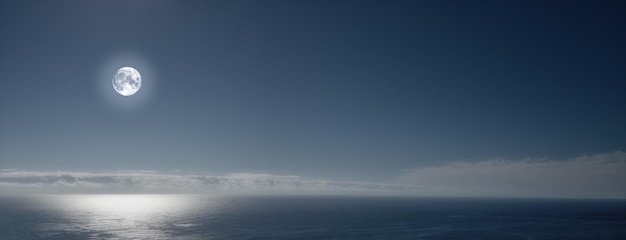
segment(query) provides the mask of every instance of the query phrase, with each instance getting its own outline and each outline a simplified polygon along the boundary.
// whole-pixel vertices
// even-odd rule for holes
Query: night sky
[[[408,169],[440,166],[454,162],[474,163],[494,159],[547,159],[556,161],[626,150],[626,4],[620,1],[0,1],[0,168],[44,171],[113,171],[118,169],[197,172],[219,174],[238,172],[268,173],[347,181],[392,182]],[[116,93],[110,83],[114,73],[122,66],[133,66],[143,75],[141,90],[127,98]]]

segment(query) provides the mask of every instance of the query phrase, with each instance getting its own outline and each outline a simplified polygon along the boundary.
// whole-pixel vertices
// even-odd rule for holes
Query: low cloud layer
[[[310,179],[297,176],[283,176],[267,174],[239,173],[219,176],[211,175],[194,175],[145,171],[87,172],[42,172],[18,170],[0,170],[0,194],[23,193],[190,193],[213,194],[308,194],[440,196],[499,197],[600,198],[626,198],[626,153],[618,151],[606,154],[590,155],[564,160],[537,159],[511,160],[498,159],[475,162],[455,162],[442,165],[409,169],[402,172],[396,184],[383,184],[359,182],[346,182]]]
[[[195,193],[218,194],[365,194],[393,194],[409,187],[402,185],[390,185],[355,182],[344,182],[306,179],[298,176],[280,176],[268,174],[238,173],[221,176],[193,175],[186,175],[145,171],[122,171],[103,173],[75,172],[40,172],[13,170],[2,170],[0,174],[0,192],[9,193]]]
[[[476,196],[521,197],[608,198],[626,198],[626,153],[620,151],[612,153],[593,155],[587,155],[565,160],[535,159],[528,159],[516,161],[499,159],[476,162],[455,162],[440,166],[409,169],[402,174],[401,178],[404,183],[412,184],[435,195]]]

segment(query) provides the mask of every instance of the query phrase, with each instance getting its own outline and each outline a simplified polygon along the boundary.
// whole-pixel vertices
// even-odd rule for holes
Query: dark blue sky
[[[626,150],[626,5],[617,1],[203,1],[1,1],[0,10],[0,168],[87,171],[126,169],[177,170],[215,173],[244,172],[265,172],[334,179],[383,181],[405,169],[459,161],[477,161],[498,157],[521,159],[526,157],[564,159],[581,155]],[[135,66],[143,75],[143,87],[134,97],[117,96],[109,82],[121,65]]]

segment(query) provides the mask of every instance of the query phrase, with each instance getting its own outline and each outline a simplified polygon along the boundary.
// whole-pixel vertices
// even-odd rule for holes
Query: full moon
[[[139,72],[135,68],[131,67],[121,67],[114,76],[112,80],[112,84],[114,89],[121,95],[126,96],[130,96],[136,93],[140,89],[141,85],[141,76]]]

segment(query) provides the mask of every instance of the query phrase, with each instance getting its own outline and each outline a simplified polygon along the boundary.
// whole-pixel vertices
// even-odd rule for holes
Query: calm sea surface
[[[522,200],[500,199],[358,197],[217,197],[198,195],[137,195],[117,194],[113,195],[63,195],[0,197],[0,239],[626,239],[626,201],[594,200]]]

